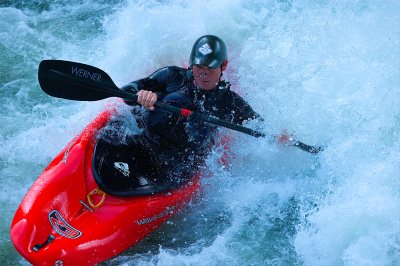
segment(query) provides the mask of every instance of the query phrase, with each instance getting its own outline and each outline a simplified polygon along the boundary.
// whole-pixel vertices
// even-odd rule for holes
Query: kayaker
[[[134,81],[122,87],[123,90],[132,93],[138,93],[138,103],[146,108],[148,112],[140,112],[139,124],[144,130],[144,135],[154,149],[164,151],[174,151],[168,153],[177,159],[182,160],[191,167],[207,155],[216,133],[216,126],[177,115],[168,113],[154,107],[154,103],[158,101],[179,107],[207,114],[237,124],[242,124],[246,121],[260,117],[241,96],[230,89],[230,83],[222,79],[223,73],[228,66],[227,49],[225,43],[218,36],[206,35],[197,39],[194,44],[189,59],[189,69],[173,66],[161,68],[148,77]],[[134,105],[135,103],[126,101],[127,104]]]

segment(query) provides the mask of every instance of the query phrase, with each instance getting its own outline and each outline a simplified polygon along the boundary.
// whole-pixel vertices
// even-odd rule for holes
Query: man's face
[[[202,65],[193,65],[192,68],[194,79],[194,81],[195,85],[201,89],[206,90],[211,90],[215,88],[219,81],[221,76],[222,71],[225,70],[227,62],[224,62],[221,67],[213,68],[209,68],[208,66]]]

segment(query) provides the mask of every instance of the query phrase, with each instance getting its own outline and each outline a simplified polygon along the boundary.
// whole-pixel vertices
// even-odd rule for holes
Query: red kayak
[[[183,177],[179,182],[165,182],[159,184],[147,179],[143,171],[138,169],[143,151],[139,148],[131,147],[128,153],[119,147],[98,139],[96,135],[110,120],[115,110],[108,110],[103,112],[84,129],[82,133],[71,141],[50,164],[39,177],[28,192],[17,210],[11,226],[11,238],[15,247],[24,258],[34,265],[92,265],[107,260],[143,239],[185,206],[198,194],[200,186],[200,174],[197,172],[190,176]]]

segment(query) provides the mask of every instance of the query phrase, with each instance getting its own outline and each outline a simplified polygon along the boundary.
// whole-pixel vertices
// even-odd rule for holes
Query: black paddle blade
[[[80,63],[60,60],[44,60],[39,64],[38,79],[42,90],[51,96],[70,100],[89,101],[95,101],[104,99],[110,97],[119,97],[127,99],[135,98],[135,96],[120,90],[114,83],[107,73],[102,70],[92,66]]]

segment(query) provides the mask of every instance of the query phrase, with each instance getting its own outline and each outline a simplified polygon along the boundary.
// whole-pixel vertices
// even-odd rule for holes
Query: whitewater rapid
[[[3,1],[0,5],[0,117],[0,265],[28,265],[13,248],[9,235],[9,228],[15,211],[26,192],[53,157],[113,99],[97,102],[75,102],[52,98],[42,92],[37,81],[37,68],[42,59],[61,59],[94,65],[106,71],[119,87],[166,65],[186,65],[193,41],[203,34],[219,35],[228,45],[229,65],[225,77],[233,83],[235,88],[266,121],[262,124],[247,124],[272,136],[285,129],[297,139],[311,145],[325,146],[325,150],[316,156],[292,147],[281,147],[270,141],[272,137],[261,139],[226,130],[233,139],[231,150],[233,154],[230,166],[222,167],[214,161],[219,151],[213,152],[207,162],[207,169],[214,174],[203,178],[204,189],[201,201],[192,203],[189,209],[175,217],[148,238],[103,265],[400,265],[400,1],[329,1],[235,0],[151,1],[115,0],[111,1],[75,0],[33,1]]]

